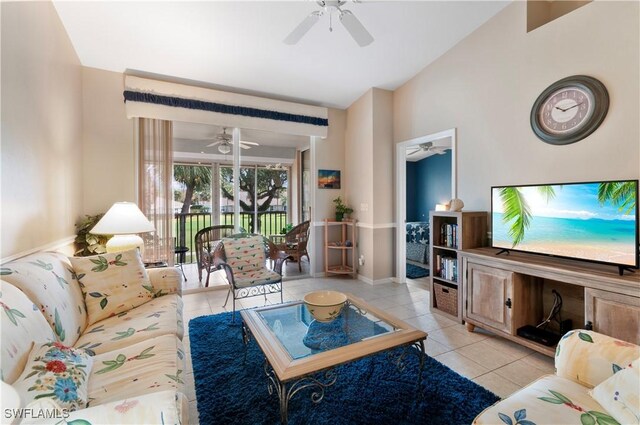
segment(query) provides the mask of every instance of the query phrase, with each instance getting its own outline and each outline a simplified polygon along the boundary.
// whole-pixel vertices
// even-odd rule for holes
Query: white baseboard
[[[375,280],[375,281],[367,277],[360,274],[358,274],[357,279],[371,285],[379,285],[388,283],[392,283],[395,281],[395,277],[391,277],[382,279]],[[323,272],[319,272],[314,274],[313,273],[313,278],[321,278],[328,277],[327,273]]]
[[[46,251],[56,251],[64,249],[62,248],[67,248],[73,243],[75,239],[75,235],[73,235],[50,243],[14,254],[1,259],[0,260],[0,265],[26,256],[37,252]],[[66,254],[68,252],[63,252]]]
[[[368,284],[373,285],[379,285],[393,282],[394,278],[392,277],[381,279],[374,280],[365,276],[358,274],[357,276],[358,280],[360,280]]]

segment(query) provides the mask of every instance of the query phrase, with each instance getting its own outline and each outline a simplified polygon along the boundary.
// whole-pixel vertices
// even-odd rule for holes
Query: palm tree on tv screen
[[[505,187],[499,190],[503,206],[503,216],[502,221],[506,224],[511,223],[508,233],[513,241],[512,247],[516,246],[524,239],[526,230],[530,225],[532,214],[529,206],[520,188],[516,187]],[[538,191],[546,198],[547,202],[555,197],[555,189],[551,186],[539,186]]]
[[[598,189],[598,200],[600,204],[604,204],[609,201],[618,208],[619,211],[626,215],[630,214],[635,210],[637,201],[636,196],[636,187],[635,182],[628,181],[630,182],[612,182],[600,183]]]

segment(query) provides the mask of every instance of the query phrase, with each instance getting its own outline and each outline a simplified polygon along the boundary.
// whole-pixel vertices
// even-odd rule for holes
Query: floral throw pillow
[[[51,342],[40,345],[36,344],[30,353],[27,364],[21,376],[12,384],[21,396],[23,404],[27,404],[35,400],[43,398],[52,398],[63,408],[73,410],[86,408],[88,400],[88,379],[93,363],[92,357],[82,349],[69,347],[57,342]]]
[[[87,323],[92,324],[104,319],[132,309],[152,299],[154,294],[153,289],[137,249],[88,257],[74,257],[70,258],[85,299],[88,317]]]
[[[597,402],[607,410],[607,412],[621,424],[636,424],[640,423],[640,358],[635,360],[625,368],[620,369],[607,379],[592,389],[589,393]]]

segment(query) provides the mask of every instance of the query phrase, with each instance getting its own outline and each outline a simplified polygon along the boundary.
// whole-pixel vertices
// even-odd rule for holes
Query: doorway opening
[[[430,212],[437,209],[444,209],[450,200],[456,197],[456,132],[454,128],[445,131],[421,137],[400,143],[396,146],[396,215],[397,219],[396,236],[396,281],[404,284],[407,280],[428,286],[431,273],[430,243],[431,227],[429,222]]]

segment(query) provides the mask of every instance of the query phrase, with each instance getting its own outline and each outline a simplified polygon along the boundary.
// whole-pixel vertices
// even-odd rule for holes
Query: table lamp
[[[144,243],[142,239],[137,233],[144,233],[156,231],[153,224],[148,220],[135,203],[127,202],[116,202],[105,214],[95,226],[91,229],[90,233],[100,235],[115,235],[106,243],[106,249],[109,253],[129,250],[135,248],[139,248],[142,256],[144,248]]]

